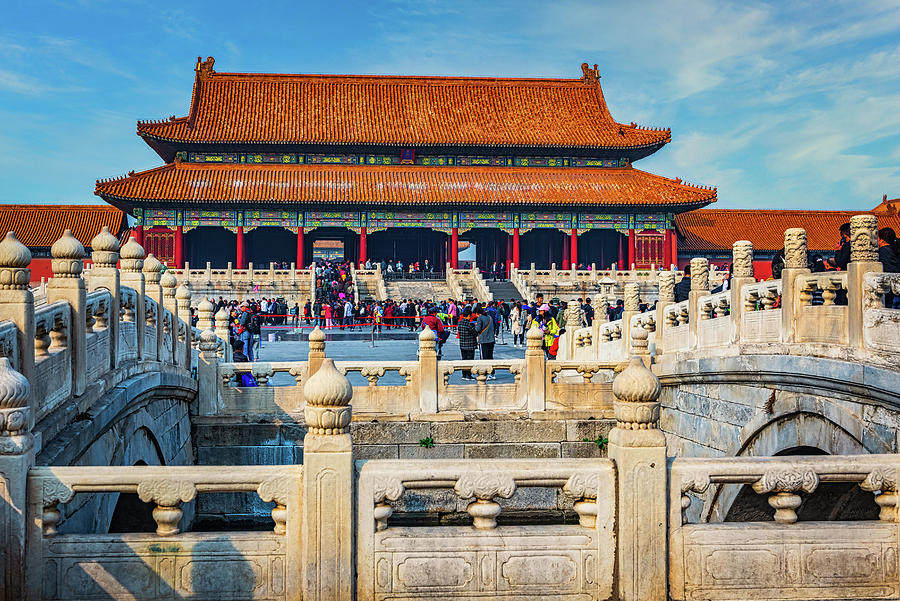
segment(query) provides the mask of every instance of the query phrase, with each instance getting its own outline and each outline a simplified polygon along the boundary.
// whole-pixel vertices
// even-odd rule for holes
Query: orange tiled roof
[[[119,236],[127,227],[124,213],[117,208],[105,205],[0,205],[0,232],[14,231],[18,239],[28,248],[42,248],[49,247],[62,236],[65,229],[71,229],[75,237],[87,247],[93,237],[99,233],[103,226],[107,226],[113,234]]]
[[[702,209],[676,215],[676,227],[682,237],[678,247],[686,252],[699,251],[730,250],[736,240],[751,240],[755,250],[772,251],[781,249],[784,245],[784,231],[790,228],[801,227],[807,231],[808,247],[811,251],[833,251],[839,238],[839,227],[850,220],[851,216],[872,211],[826,211]],[[900,217],[893,215],[878,214],[879,227],[891,227],[900,233]]]
[[[659,146],[671,140],[670,129],[649,129],[615,122],[609,113],[596,71],[582,65],[584,76],[579,79],[533,79],[345,75],[299,75],[214,73],[211,59],[198,65],[189,116],[160,122],[138,122],[138,134],[150,140],[203,143],[344,144],[407,146],[491,146],[631,148]]]
[[[606,205],[610,206],[657,205],[704,205],[715,201],[716,189],[691,185],[631,168],[611,169],[571,168],[471,167],[438,168],[415,166],[287,165],[201,164],[174,162],[161,167],[118,179],[98,181],[95,194],[106,199],[171,201],[185,203],[219,202],[436,205],[448,204],[487,205]]]

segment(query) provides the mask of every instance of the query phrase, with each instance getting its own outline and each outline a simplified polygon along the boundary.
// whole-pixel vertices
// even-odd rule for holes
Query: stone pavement
[[[346,361],[368,361],[389,359],[399,361],[413,361],[417,359],[418,340],[377,340],[373,348],[372,341],[339,340],[326,342],[326,355],[337,362]],[[259,361],[306,361],[309,349],[308,341],[280,341],[272,342],[264,341],[260,342]],[[512,346],[512,335],[504,331],[505,344],[496,343],[494,353],[494,359],[524,359],[525,346],[517,347]],[[461,359],[457,340],[452,334],[443,348],[443,359],[448,360]],[[294,378],[288,374],[279,373],[269,380],[272,386],[288,386],[295,385]],[[388,372],[379,381],[379,385],[404,385],[404,378],[395,372]],[[358,373],[349,373],[348,377],[354,386],[364,386],[368,382]],[[502,372],[497,375],[497,382],[513,382],[513,376],[507,372]],[[449,382],[453,384],[466,384],[461,379],[461,373],[454,373]],[[476,361],[480,357],[476,351]]]

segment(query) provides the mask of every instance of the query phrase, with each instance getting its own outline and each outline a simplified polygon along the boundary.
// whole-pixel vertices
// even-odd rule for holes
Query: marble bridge
[[[659,300],[654,312],[638,312],[638,297],[648,282],[623,282],[623,319],[568,329],[557,361],[545,361],[539,330],[529,330],[523,359],[484,361],[437,360],[434,333],[422,331],[416,360],[332,360],[322,331],[311,333],[306,361],[233,364],[225,330],[227,318],[205,300],[197,303],[198,327],[190,327],[191,289],[132,240],[123,246],[106,231],[92,241],[92,269],[84,275],[85,248],[67,233],[52,247],[54,276],[38,303],[29,288],[30,255],[11,232],[0,244],[0,523],[4,542],[0,584],[5,599],[243,599],[292,600],[532,599],[585,600],[900,599],[900,535],[897,506],[900,310],[885,307],[884,294],[900,294],[900,274],[883,274],[877,259],[874,216],[852,218],[852,259],[847,272],[812,274],[807,270],[805,231],[785,232],[786,264],[781,280],[755,282],[750,243],[735,242],[732,288],[712,294],[705,260],[692,261],[690,298],[674,303],[675,272],[662,272],[650,284]],[[259,388],[237,386],[244,371],[255,374]],[[566,321],[581,324],[580,310],[572,305]],[[470,370],[476,382],[460,383],[454,376]]]

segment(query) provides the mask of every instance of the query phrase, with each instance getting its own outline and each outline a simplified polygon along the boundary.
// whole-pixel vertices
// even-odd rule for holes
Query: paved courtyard
[[[328,340],[326,344],[326,355],[336,361],[413,361],[417,359],[418,340],[376,340],[373,347],[372,340]],[[264,361],[306,361],[309,349],[307,340],[270,342],[264,340],[260,343],[259,360]],[[504,332],[503,339],[498,338],[494,353],[494,359],[524,359],[525,347],[513,347],[511,334]],[[452,334],[443,348],[442,360],[457,360],[461,358],[457,339]],[[270,379],[271,385],[279,386],[296,385],[293,377],[288,374],[281,373]],[[403,385],[403,377],[395,372],[389,372],[378,382],[385,385]],[[349,377],[354,386],[363,386],[368,383],[359,373],[350,373]],[[497,382],[513,382],[513,376],[507,372],[497,372]],[[461,372],[452,374],[450,382],[454,384],[466,384],[461,379]],[[476,352],[476,359],[480,358]]]

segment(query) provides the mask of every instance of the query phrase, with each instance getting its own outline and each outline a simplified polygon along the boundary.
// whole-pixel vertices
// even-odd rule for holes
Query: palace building
[[[551,79],[218,73],[212,57],[198,62],[188,116],[137,124],[137,134],[161,156],[164,166],[97,182],[95,194],[136,219],[136,235],[145,248],[172,266],[211,264],[216,267],[289,260],[305,266],[316,256],[339,256],[356,261],[394,259],[457,265],[460,242],[474,243],[481,266],[497,261],[519,265],[619,264],[668,265],[677,260],[676,215],[716,202],[716,190],[637,170],[633,164],[671,141],[670,129],[651,129],[614,121],[606,105],[597,68],[583,63],[579,79]]]

